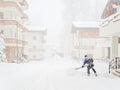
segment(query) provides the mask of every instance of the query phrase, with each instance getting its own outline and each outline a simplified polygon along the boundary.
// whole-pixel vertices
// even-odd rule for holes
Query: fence
[[[109,63],[109,73],[111,73],[111,71],[115,70],[120,69],[120,57],[116,57],[111,61]]]

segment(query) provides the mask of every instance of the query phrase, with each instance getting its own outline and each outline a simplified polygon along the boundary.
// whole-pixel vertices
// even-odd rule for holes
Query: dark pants
[[[91,68],[96,75],[96,70],[92,67],[94,67],[94,64],[90,65],[88,65],[87,68],[87,73],[89,76],[90,72],[90,70]]]

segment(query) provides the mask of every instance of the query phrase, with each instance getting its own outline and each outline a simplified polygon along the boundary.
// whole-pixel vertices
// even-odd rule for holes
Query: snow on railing
[[[105,19],[101,20],[101,22],[100,26],[103,27],[108,26],[111,22],[115,22],[120,20],[120,12],[119,12],[117,13],[116,13],[112,15]]]
[[[116,57],[111,61],[109,63],[109,73],[114,70],[116,70],[120,68],[120,57]]]

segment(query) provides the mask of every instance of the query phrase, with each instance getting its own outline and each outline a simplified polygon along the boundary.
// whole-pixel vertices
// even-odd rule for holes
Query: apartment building
[[[118,0],[108,0],[108,2],[104,10],[101,18],[102,20],[100,26],[100,36],[109,37],[110,39],[110,43],[111,41],[110,46],[110,58],[113,59],[115,57],[120,57],[120,1]]]
[[[101,37],[99,37],[99,23],[95,22],[76,22],[74,23],[73,24],[72,32],[73,36],[73,52],[74,58],[83,58],[85,54],[90,54],[96,59],[102,59],[109,58],[109,38]],[[107,52],[105,53],[102,52]]]
[[[46,43],[45,45],[46,41],[46,36],[47,32],[45,28],[39,28],[33,27],[35,28],[31,28],[30,31],[26,32],[25,35],[25,40],[28,42],[26,46],[25,45],[24,53],[27,57],[28,60],[35,60],[33,61],[37,60],[41,60],[44,59],[45,55],[46,48],[45,47]]]
[[[29,30],[25,27],[24,28],[24,23],[28,18],[26,14],[25,15],[24,10],[28,8],[28,4],[27,4],[26,0],[0,0],[0,31],[1,29],[4,33],[4,38],[6,49],[5,48],[6,57],[8,61],[8,62],[12,62],[16,60],[17,62],[20,59],[23,54],[23,51],[25,43],[23,33]]]

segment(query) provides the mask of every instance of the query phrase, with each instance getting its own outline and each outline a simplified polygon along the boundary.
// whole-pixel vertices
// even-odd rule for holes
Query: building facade
[[[120,57],[120,1],[118,0],[109,0],[107,5],[106,6],[106,7],[103,13],[101,19],[102,17],[102,20],[100,26],[100,35],[102,36],[109,37],[110,39],[110,53],[111,57],[110,55],[111,59],[112,59],[116,57]]]
[[[73,35],[73,54],[75,58],[83,58],[85,54],[90,54],[92,55],[94,59],[104,59],[109,58],[109,51],[108,53],[109,47],[108,48],[109,42],[109,38],[101,37],[99,37],[99,24],[94,22],[82,22],[78,23],[75,23],[74,22],[72,31]],[[106,52],[106,54],[104,53],[102,52]]]
[[[9,62],[18,61],[21,57],[23,55],[23,51],[25,43],[23,33],[27,31],[28,31],[26,27],[24,27],[24,23],[28,18],[27,16],[23,11],[28,8],[28,4],[27,4],[26,0],[0,0],[0,30],[3,30],[4,34],[4,38],[6,49],[5,48],[6,57],[8,61]]]
[[[45,55],[45,47],[46,39],[45,41],[46,34],[46,32],[47,34],[46,29],[41,29],[37,30],[39,29],[35,30],[37,29],[32,29],[32,31],[29,31],[25,33],[25,40],[28,42],[26,46],[25,47],[24,52],[27,57],[28,60],[40,60],[44,59]]]

